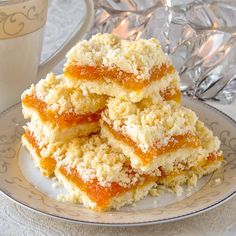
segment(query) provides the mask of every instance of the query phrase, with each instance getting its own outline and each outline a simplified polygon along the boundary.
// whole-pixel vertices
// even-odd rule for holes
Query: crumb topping
[[[213,135],[213,132],[204,125],[204,123],[198,120],[196,123],[196,130],[201,141],[201,145],[203,149],[207,151],[207,153],[214,153],[219,152],[220,145],[221,143],[218,137]]]
[[[60,114],[73,112],[77,114],[82,114],[91,112],[95,112],[105,107],[106,100],[106,96],[93,94],[88,94],[85,96],[82,91],[78,88],[73,88],[66,80],[62,75],[56,76],[52,73],[49,73],[46,78],[39,81],[37,85],[32,85],[29,89],[24,92],[22,96],[22,99],[27,95],[35,96],[43,101],[47,103],[48,109],[59,113]]]
[[[155,144],[159,143],[162,147],[163,146],[167,145],[171,138],[175,135],[179,135],[187,133],[195,134],[196,130],[195,125],[198,119],[195,113],[189,109],[182,107],[178,104],[174,102],[164,102],[153,104],[148,103],[149,106],[145,106],[145,103],[139,103],[135,104],[130,102],[120,100],[116,98],[110,98],[108,101],[107,109],[102,115],[102,119],[112,126],[115,130],[119,131],[128,136],[134,141],[136,142],[143,152],[147,152],[148,149]]]
[[[93,135],[89,137],[84,137],[73,139],[69,144],[65,157],[58,165],[61,166],[65,166],[68,170],[72,169],[76,169],[80,177],[86,182],[97,179],[100,185],[105,186],[110,186],[111,182],[116,182],[120,185],[126,187],[135,184],[139,179],[139,174],[133,172],[128,163],[127,157],[111,148],[107,143],[105,139],[103,139],[98,135]]]
[[[158,40],[154,38],[148,39],[139,39],[134,41],[124,40],[114,35],[108,34],[103,34],[99,33],[99,34],[93,36],[89,41],[85,40],[81,41],[68,52],[67,56],[68,60],[66,66],[68,66],[72,63],[75,62],[81,65],[87,65],[91,66],[102,65],[111,68],[116,67],[123,71],[128,73],[132,73],[136,75],[137,80],[148,80],[149,78],[151,69],[155,66],[160,66],[165,63],[166,64],[170,64],[170,60],[168,58],[164,53],[161,48],[160,44]]]

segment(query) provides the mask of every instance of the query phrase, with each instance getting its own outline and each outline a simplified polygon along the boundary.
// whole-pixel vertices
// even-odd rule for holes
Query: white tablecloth
[[[181,221],[150,226],[138,227],[119,227],[110,228],[104,227],[92,226],[76,224],[68,222],[64,222],[32,211],[18,205],[7,198],[2,194],[0,194],[0,236],[15,235],[22,235],[26,236],[37,235],[84,235],[82,236],[90,235],[121,236],[126,235],[133,236],[140,235],[144,236],[149,235],[213,235],[232,235],[236,235],[236,197],[234,197],[230,200],[217,208],[205,213]],[[78,2],[79,0],[53,0],[51,7],[51,12],[49,16],[49,24],[46,32],[45,43],[46,47],[44,48],[43,57],[46,57],[62,43],[68,33],[71,32],[81,18],[83,14],[81,13],[83,10]],[[219,105],[221,104],[211,102],[210,104],[221,110],[236,120],[236,102],[230,105]],[[61,69],[60,66],[56,70],[59,74]],[[62,11],[67,8],[66,13]],[[60,27],[64,25],[66,27]]]

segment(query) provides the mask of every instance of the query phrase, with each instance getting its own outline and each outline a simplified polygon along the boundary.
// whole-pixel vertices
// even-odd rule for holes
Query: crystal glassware
[[[95,0],[95,20],[92,28],[87,37],[99,32],[106,33],[111,33],[127,39],[147,38],[154,37],[158,38],[165,52],[170,55],[176,68],[179,72],[181,77],[181,90],[186,94],[203,100],[212,99],[218,100],[225,103],[231,103],[236,96],[236,67],[235,63],[236,47],[236,2],[227,0],[205,0],[207,1],[199,0],[192,1],[154,0]]]

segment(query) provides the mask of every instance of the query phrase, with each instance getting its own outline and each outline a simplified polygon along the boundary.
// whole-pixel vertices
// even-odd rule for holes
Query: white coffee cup
[[[91,26],[93,19],[93,0],[85,0],[86,9],[86,13],[81,27],[77,31],[72,34],[70,39],[65,42],[61,48],[45,62],[39,66],[39,62],[42,46],[44,27],[46,22],[48,5],[48,0],[0,0],[0,111],[1,111],[18,102],[22,93],[28,86],[44,76],[55,66],[59,63],[66,53],[85,33]]]

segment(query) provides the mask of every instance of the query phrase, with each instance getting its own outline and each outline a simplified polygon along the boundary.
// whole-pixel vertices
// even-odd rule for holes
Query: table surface
[[[214,209],[199,215],[180,221],[149,226],[137,227],[104,227],[84,225],[67,222],[52,218],[27,209],[15,203],[0,193],[0,235],[22,235],[26,236],[30,235],[83,235],[83,236],[95,234],[96,235],[111,235],[115,236],[132,235],[180,235],[236,235],[236,196],[222,205]],[[45,33],[44,49],[42,54],[42,58],[49,56],[65,39],[68,34],[73,31],[83,15],[80,0],[53,0],[51,4],[49,14],[47,26]],[[236,101],[230,105],[223,105],[213,102],[209,103],[227,114],[236,120]],[[57,73],[61,73],[61,63],[55,70]],[[57,27],[62,25],[66,27]],[[57,6],[57,12],[55,10]]]

